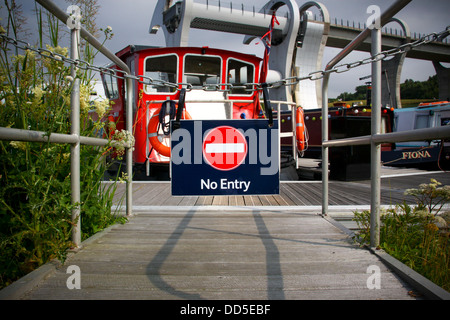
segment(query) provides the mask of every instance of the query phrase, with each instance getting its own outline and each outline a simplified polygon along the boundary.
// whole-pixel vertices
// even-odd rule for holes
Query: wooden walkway
[[[242,212],[215,212],[198,211],[194,208],[188,212],[139,213],[124,225],[115,226],[97,238],[84,245],[83,249],[69,258],[64,265],[33,290],[24,295],[22,299],[140,299],[163,300],[177,299],[200,300],[214,300],[319,299],[323,300],[338,299],[416,299],[409,293],[412,289],[386,268],[378,258],[367,250],[353,245],[348,236],[326,219],[314,214],[254,211]],[[66,271],[71,264],[80,267],[81,289],[68,289],[66,285],[69,275]],[[368,289],[367,282],[372,273],[367,269],[371,267],[380,268],[381,289]]]
[[[20,285],[28,281],[18,281],[3,297],[12,291],[14,299],[137,299],[168,300],[172,299],[207,300],[331,299],[417,299],[416,292],[383,264],[379,257],[353,243],[348,233],[332,218],[319,216],[321,200],[321,182],[293,182],[282,182],[280,195],[259,197],[171,197],[169,182],[133,183],[133,215],[126,224],[114,226],[83,242],[82,248],[68,258],[63,266],[54,269],[30,289],[20,291]],[[382,179],[382,204],[402,203],[404,190],[428,182],[432,177],[445,184],[450,184],[447,173],[428,173],[419,175],[386,177]],[[355,207],[368,204],[370,197],[370,181],[354,182],[331,181],[330,186],[330,205]],[[80,271],[81,289],[67,289],[68,267],[76,265]],[[380,289],[370,289],[371,267],[380,270]],[[122,184],[117,191],[118,197],[123,190]]]

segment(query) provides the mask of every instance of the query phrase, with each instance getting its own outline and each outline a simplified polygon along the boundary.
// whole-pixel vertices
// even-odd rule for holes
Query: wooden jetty
[[[71,254],[64,264],[56,267],[46,267],[47,272],[37,270],[0,292],[0,297],[4,299],[74,299],[227,300],[298,300],[331,300],[420,299],[424,296],[385,265],[378,255],[356,245],[343,227],[332,218],[320,216],[321,182],[316,182],[282,181],[280,195],[261,197],[171,197],[168,182],[133,183],[134,214],[126,224],[113,226],[82,243],[81,250]],[[440,173],[387,176],[381,180],[383,204],[394,204],[405,199],[403,193],[406,188],[415,187],[434,178],[445,184],[450,183],[447,173]],[[330,186],[330,205],[349,206],[368,205],[370,185],[369,181],[349,182],[331,181]],[[70,266],[78,266],[80,271],[80,289],[69,289],[67,285],[71,273],[67,271]],[[379,282],[372,282],[373,270],[378,270]],[[32,278],[34,274],[42,275],[37,280]]]

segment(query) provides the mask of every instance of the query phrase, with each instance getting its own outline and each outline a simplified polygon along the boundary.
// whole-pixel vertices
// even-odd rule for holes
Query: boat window
[[[144,75],[154,80],[159,80],[171,83],[177,83],[177,55],[167,55],[165,56],[159,56],[149,57],[145,59],[145,71]],[[145,85],[144,89],[146,93],[173,93],[178,89],[174,86],[163,85],[165,83],[156,81],[153,85]]]
[[[204,85],[209,84],[221,84],[221,59],[218,57],[187,55],[185,58],[185,82],[191,84],[194,89],[201,89]]]
[[[102,79],[103,77],[103,81],[105,92],[106,97],[110,100],[114,100],[118,98],[119,97],[117,81],[117,78],[112,76],[111,74],[103,74]]]
[[[427,128],[429,127],[429,116],[427,115],[422,115],[418,114],[417,116],[416,114],[416,119],[414,129],[418,129]]]
[[[252,64],[232,59],[228,59],[228,69],[227,82],[232,84],[237,87],[232,89],[231,94],[251,94],[251,92],[246,89],[252,89],[252,85],[246,85],[245,87],[241,87],[245,84],[249,83],[253,83],[254,75],[254,67]]]
[[[441,126],[443,126],[450,125],[450,118],[441,118],[441,122],[440,120]]]

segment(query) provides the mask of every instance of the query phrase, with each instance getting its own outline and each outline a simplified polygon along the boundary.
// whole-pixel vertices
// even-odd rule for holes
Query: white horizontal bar
[[[218,143],[215,143],[211,144],[207,144],[205,150],[206,153],[243,153],[245,149],[243,143],[228,143],[222,144]]]
[[[279,136],[280,138],[287,137],[291,137],[293,136],[293,132],[280,132]]]

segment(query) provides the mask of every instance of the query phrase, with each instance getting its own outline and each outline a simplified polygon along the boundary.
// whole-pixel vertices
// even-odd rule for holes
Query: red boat
[[[141,81],[134,81],[133,121],[133,134],[135,138],[135,147],[133,158],[135,170],[146,168],[147,174],[151,165],[167,165],[170,160],[169,137],[166,126],[170,121],[166,106],[178,107],[180,98],[185,101],[183,118],[198,120],[213,119],[254,119],[260,116],[261,107],[259,101],[260,96],[255,87],[260,73],[261,58],[236,52],[205,47],[167,47],[161,48],[130,45],[116,54],[119,58],[127,64],[134,75],[142,75]],[[113,103],[109,119],[115,123],[115,130],[125,129],[126,110],[125,105],[125,85],[124,80],[105,73],[102,77],[107,98]],[[117,65],[109,67],[117,70]],[[184,92],[185,96],[179,97]]]

